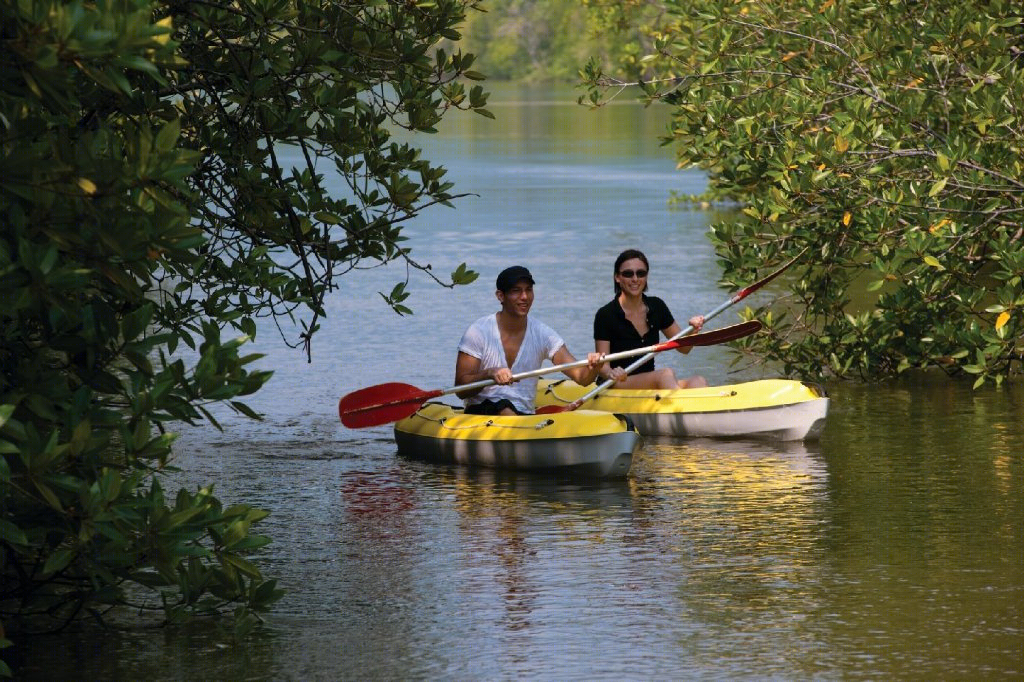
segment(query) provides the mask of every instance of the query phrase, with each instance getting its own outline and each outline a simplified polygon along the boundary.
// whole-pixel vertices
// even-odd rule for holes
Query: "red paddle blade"
[[[687,336],[663,344],[666,348],[692,346],[706,346],[729,342],[755,333],[761,329],[763,325],[759,321],[751,320],[715,330]]]
[[[570,411],[571,407],[568,405],[546,405],[541,407],[536,410],[536,414],[548,414],[559,413],[567,411]]]
[[[386,383],[358,390],[348,394],[340,399],[338,409],[340,421],[348,428],[360,428],[376,426],[400,420],[414,413],[425,400],[443,394],[439,391],[425,391],[409,384],[399,383]]]

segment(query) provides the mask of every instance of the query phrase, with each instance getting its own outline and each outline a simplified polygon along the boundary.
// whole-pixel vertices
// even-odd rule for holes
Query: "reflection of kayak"
[[[586,403],[586,408],[627,415],[632,420],[642,435],[656,436],[740,437],[789,441],[818,438],[824,426],[829,402],[823,388],[793,380],[771,379],[730,385],[691,389],[659,390],[631,390],[608,388]],[[581,387],[568,380],[555,381],[541,380],[538,385],[536,406],[566,405],[583,396],[592,387]]]
[[[461,409],[429,401],[412,415],[396,423],[394,429],[399,454],[438,463],[453,463],[513,470],[561,472],[603,478],[621,478],[627,475],[640,441],[640,436],[626,419],[606,412],[587,410],[550,415],[504,416],[464,415]]]
[[[717,489],[721,494],[734,495],[736,485],[741,485],[746,494],[791,493],[800,490],[800,495],[814,496],[813,491],[826,484],[828,474],[820,444],[809,441],[769,441],[762,439],[685,438],[659,437],[654,436],[644,440],[645,456],[642,461],[647,476],[677,479],[704,490]],[[633,473],[640,473],[635,465]]]

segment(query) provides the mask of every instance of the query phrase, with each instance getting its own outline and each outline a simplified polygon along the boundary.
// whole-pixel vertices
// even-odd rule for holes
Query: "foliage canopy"
[[[803,275],[790,282],[792,298],[789,315],[750,311],[770,323],[772,333],[759,338],[757,349],[803,375],[892,377],[912,368],[940,368],[947,373],[976,375],[975,386],[1020,372],[1024,337],[1024,10],[1019,2],[960,3],[952,0],[843,2],[791,2],[671,0],[654,4],[664,12],[644,27],[657,47],[623,78],[606,77],[595,64],[586,70],[592,104],[600,104],[639,75],[645,98],[669,103],[675,110],[667,142],[675,145],[680,165],[706,168],[710,184],[705,200],[739,204],[742,212],[714,225],[712,236],[731,283],[749,282],[754,268],[810,248]]]
[[[240,624],[281,594],[249,557],[269,540],[248,532],[266,513],[246,505],[223,506],[209,487],[166,497],[158,475],[169,468],[174,422],[216,421],[207,407],[221,401],[244,415],[257,416],[240,398],[259,389],[271,374],[248,367],[258,356],[241,354],[259,316],[302,316],[302,343],[309,344],[326,296],[345,272],[398,259],[446,286],[470,282],[477,276],[462,265],[444,282],[412,257],[402,242],[401,227],[425,207],[454,200],[444,169],[421,158],[417,148],[391,140],[395,126],[428,133],[453,106],[489,116],[482,87],[466,88],[473,56],[435,50],[441,40],[456,41],[471,0],[436,0],[430,3],[275,0],[189,2],[154,0],[4,0],[0,81],[0,209],[4,215],[0,247],[0,543],[0,623],[22,632],[47,630],[128,603],[171,620],[242,604]],[[384,297],[401,314],[405,295],[403,281]]]

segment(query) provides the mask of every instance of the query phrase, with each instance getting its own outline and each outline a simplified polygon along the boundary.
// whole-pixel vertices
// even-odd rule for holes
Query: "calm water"
[[[410,318],[389,313],[378,295],[405,276],[401,268],[381,268],[345,276],[308,364],[266,328],[257,345],[276,378],[250,403],[268,415],[262,424],[228,418],[224,434],[207,428],[183,434],[178,450],[183,486],[216,481],[221,500],[250,502],[274,512],[260,529],[274,538],[260,564],[289,590],[262,632],[239,642],[210,627],[123,634],[86,632],[31,643],[20,675],[25,679],[995,679],[1024,677],[1024,389],[972,392],[968,385],[934,381],[875,386],[831,385],[832,411],[821,443],[774,445],[703,440],[647,442],[627,482],[558,484],[537,478],[435,467],[397,458],[389,426],[352,432],[337,423],[336,400],[351,390],[386,381],[404,381],[428,389],[451,386],[457,341],[466,324],[497,307],[492,290],[495,273],[513,262],[529,266],[537,280],[534,313],[560,331],[577,357],[590,349],[592,312],[611,297],[612,259],[625,247],[640,247],[650,256],[652,293],[664,297],[678,317],[709,311],[729,295],[715,286],[718,269],[705,237],[710,215],[667,207],[668,192],[701,192],[701,174],[675,171],[671,153],[656,144],[665,112],[622,105],[591,113],[572,104],[576,93],[498,89],[492,109],[499,121],[464,116],[450,121],[440,136],[420,138],[429,158],[443,159],[459,190],[477,193],[450,209],[430,210],[410,231],[415,257],[446,273],[465,260],[482,275],[476,284],[450,292],[413,277]],[[658,361],[721,383],[777,374],[758,366],[729,374],[729,352],[708,347]],[[731,310],[713,324],[737,321]]]

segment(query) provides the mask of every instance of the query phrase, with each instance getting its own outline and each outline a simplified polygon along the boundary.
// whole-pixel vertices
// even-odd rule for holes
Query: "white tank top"
[[[477,320],[467,329],[459,343],[458,350],[480,360],[480,369],[508,367],[498,328],[496,314],[490,314]],[[563,339],[552,329],[540,320],[528,316],[526,331],[517,356],[510,370],[515,374],[532,371],[540,368],[545,359],[551,359],[564,344]],[[537,376],[507,385],[489,385],[473,396],[463,400],[467,406],[490,400],[508,399],[520,412],[533,413]]]

